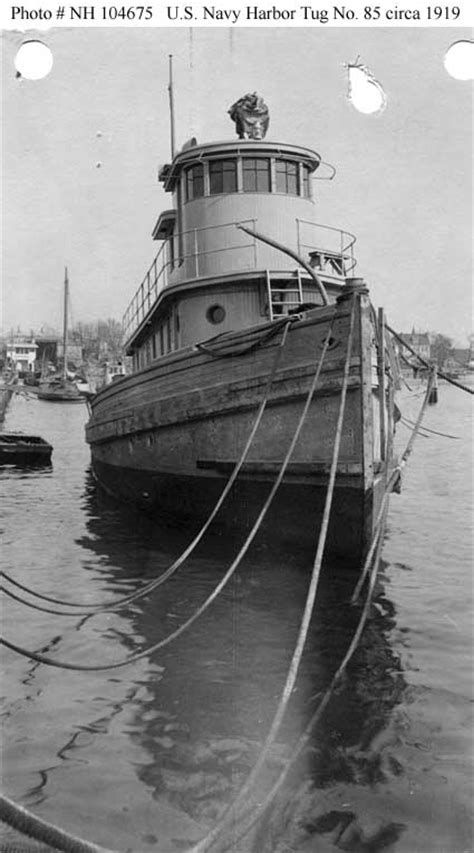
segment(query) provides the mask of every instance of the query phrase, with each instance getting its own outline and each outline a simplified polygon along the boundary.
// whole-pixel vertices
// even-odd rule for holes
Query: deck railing
[[[323,272],[332,272],[344,277],[348,275],[354,268],[357,262],[354,256],[354,247],[356,240],[356,236],[347,231],[330,226],[301,219],[296,219],[297,229],[298,253],[303,256],[309,255],[311,265]]]
[[[246,251],[248,256],[245,265],[239,268],[258,269],[258,243],[255,238],[245,238],[243,232],[237,230],[236,225],[245,224],[255,229],[257,220],[251,219],[192,229],[174,235],[174,258],[170,252],[168,239],[164,242],[141,282],[123,317],[123,330],[126,341],[140,327],[160,294],[170,283],[170,273],[185,265],[185,278],[200,278],[209,274],[205,262],[210,256]],[[298,252],[304,257],[309,255],[311,264],[319,271],[342,277],[348,274],[356,264],[353,252],[356,237],[348,232],[328,226],[296,218],[296,233]],[[227,229],[231,236],[222,233],[221,246],[209,247],[210,241],[206,239],[206,232],[216,232]],[[191,251],[182,251],[183,246],[191,247]]]

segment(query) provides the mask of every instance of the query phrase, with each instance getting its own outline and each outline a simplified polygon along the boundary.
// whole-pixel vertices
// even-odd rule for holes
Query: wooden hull
[[[109,494],[133,504],[148,514],[156,516],[163,523],[186,528],[187,541],[196,533],[209,516],[221,494],[225,481],[203,477],[162,474],[151,471],[124,469],[96,461],[93,467],[95,476]],[[287,482],[281,484],[259,529],[254,541],[255,547],[276,548],[295,553],[302,552],[315,554],[326,494],[326,482]],[[326,544],[326,555],[359,566],[371,537],[373,517],[382,494],[382,477],[374,489],[366,492],[355,489],[353,485],[336,486]],[[268,496],[274,480],[241,477],[234,486],[210,529],[213,537],[224,536],[227,548],[232,540],[235,553],[243,544]]]
[[[159,358],[149,367],[102,390],[91,401],[92,415],[85,433],[91,446],[94,474],[110,493],[148,509],[183,520],[192,528],[206,520],[243,451],[277,355],[281,332],[250,351],[249,346],[266,336],[268,326],[228,335],[212,344],[217,358],[194,347]],[[242,541],[242,532],[251,528],[277,476],[297,426],[329,330],[332,337],[315,394],[283,480],[258,535],[271,542],[316,548],[333,449],[350,321],[350,302],[342,301],[338,305],[312,310],[291,326],[273,380],[265,413],[239,476],[216,519],[216,526],[230,530]],[[358,562],[368,543],[385,478],[392,464],[386,449],[381,453],[381,435],[387,434],[388,413],[383,405],[384,432],[380,423],[380,399],[389,399],[379,394],[372,314],[368,298],[358,294],[348,390],[327,551]]]

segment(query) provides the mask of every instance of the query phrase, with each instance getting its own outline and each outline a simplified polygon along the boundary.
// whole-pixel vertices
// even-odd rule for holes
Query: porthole
[[[209,322],[213,324],[219,324],[223,322],[225,318],[226,314],[225,309],[220,305],[216,304],[209,307],[206,313],[206,316]]]

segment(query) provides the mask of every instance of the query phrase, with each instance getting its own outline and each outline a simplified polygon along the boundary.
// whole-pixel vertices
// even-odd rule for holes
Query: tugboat
[[[254,93],[243,97],[228,110],[237,130],[238,140],[199,144],[194,138],[174,154],[172,129],[172,162],[160,168],[159,179],[173,200],[154,225],[153,238],[163,243],[124,315],[125,353],[132,358],[133,372],[101,390],[91,399],[91,416],[86,429],[95,477],[110,493],[161,515],[185,520],[188,525],[204,523],[238,463],[238,475],[216,516],[216,526],[239,536],[253,524],[284,464],[284,475],[259,532],[268,542],[316,547],[333,453],[343,378],[347,372],[347,393],[326,552],[357,562],[368,546],[385,486],[393,470],[394,400],[398,369],[395,350],[385,328],[383,310],[374,311],[363,279],[355,277],[354,234],[318,223],[311,179],[323,163],[317,151],[294,144],[266,141],[269,113],[261,97]],[[290,459],[283,464],[307,400],[308,410]],[[263,399],[266,407],[248,451],[244,449]],[[314,393],[309,392],[317,370]]]

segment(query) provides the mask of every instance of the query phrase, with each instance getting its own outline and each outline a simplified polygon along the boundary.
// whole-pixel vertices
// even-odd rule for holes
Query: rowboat
[[[0,465],[32,466],[34,465],[49,464],[53,450],[52,445],[39,436],[25,434],[13,432],[0,432]]]

